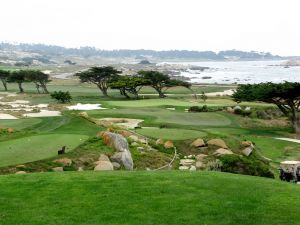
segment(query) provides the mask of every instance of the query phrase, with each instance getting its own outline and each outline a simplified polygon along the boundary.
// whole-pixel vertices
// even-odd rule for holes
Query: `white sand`
[[[0,113],[0,119],[18,119],[18,118],[13,116],[9,114],[6,114]]]
[[[300,143],[300,140],[299,139],[285,138],[275,138],[275,139],[287,141],[291,142]]]
[[[23,114],[24,117],[52,117],[61,116],[61,112],[57,111],[41,110],[40,112],[36,113],[31,113]]]
[[[223,96],[231,96],[234,92],[234,90],[232,89],[228,90],[226,90],[222,92],[217,92],[205,93],[205,95],[210,97]],[[200,95],[202,94],[197,94]]]
[[[99,121],[104,121],[109,123],[114,124],[120,127],[127,129],[135,129],[133,128],[138,127],[139,123],[143,122],[144,120],[137,119],[121,118],[101,118],[103,119],[99,119]]]
[[[106,109],[107,108],[102,108],[101,105],[102,104],[84,104],[78,103],[77,105],[69,106],[66,107],[70,110],[91,110],[102,109]]]

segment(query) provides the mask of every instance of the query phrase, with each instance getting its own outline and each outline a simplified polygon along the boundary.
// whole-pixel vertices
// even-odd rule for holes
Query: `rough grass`
[[[20,224],[41,225],[94,225],[104,224],[109,225],[133,225],[137,224],[150,225],[164,224],[175,225],[185,224],[194,225],[231,225],[235,224],[244,225],[296,225],[300,223],[300,215],[298,211],[300,204],[299,198],[300,192],[299,186],[269,179],[213,172],[147,172],[81,172],[50,173],[0,176],[0,216],[2,225],[16,225]]]
[[[136,130],[137,132],[138,133],[148,137],[154,138],[156,139],[161,138],[167,140],[183,140],[196,138],[200,137],[204,137],[206,134],[206,133],[199,131],[183,129],[178,129],[162,128],[149,127],[145,128]]]
[[[52,157],[57,155],[57,151],[63,146],[67,147],[66,151],[70,151],[86,140],[89,137],[85,135],[67,134],[49,134],[45,135],[41,135],[25,137],[11,140],[5,141],[0,142],[0,167],[25,163],[35,161]]]

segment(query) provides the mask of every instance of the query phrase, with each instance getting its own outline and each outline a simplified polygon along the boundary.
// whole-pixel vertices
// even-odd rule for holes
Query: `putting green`
[[[86,140],[87,140],[88,136],[84,135],[66,134],[50,134],[44,135],[33,136],[22,138],[6,141],[0,142],[0,167],[19,164],[24,163],[31,162],[48,158],[56,156],[58,150],[63,146],[67,146],[66,151],[71,151]]]
[[[139,134],[150,137],[155,138],[160,138],[170,140],[183,140],[195,138],[202,137],[206,136],[206,133],[199,131],[183,129],[174,129],[164,128],[146,127],[148,128],[138,129],[137,131]]]

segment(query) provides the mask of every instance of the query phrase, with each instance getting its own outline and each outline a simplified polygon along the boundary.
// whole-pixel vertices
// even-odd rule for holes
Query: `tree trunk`
[[[7,84],[5,80],[2,80],[3,85],[6,92],[8,89],[7,88]]]
[[[155,89],[158,93],[160,98],[165,98],[166,96],[160,88],[155,88]]]
[[[19,86],[20,93],[24,93],[24,90],[22,86],[22,83],[18,83],[18,88]]]
[[[295,133],[299,134],[300,132],[300,121],[299,114],[298,110],[294,104],[292,106],[290,105],[291,106],[292,116],[291,116],[292,118],[291,119],[293,128]]]
[[[46,84],[43,84],[42,82],[41,86],[43,89],[44,93],[48,94],[49,92],[47,89],[47,88]]]
[[[40,87],[38,83],[36,83],[35,82],[37,91],[40,95],[40,92],[39,87]]]

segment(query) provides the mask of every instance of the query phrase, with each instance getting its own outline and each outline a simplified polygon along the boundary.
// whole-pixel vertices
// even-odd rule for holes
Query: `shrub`
[[[58,102],[63,103],[70,102],[72,98],[69,92],[67,91],[68,92],[58,91],[59,92],[56,91],[50,95],[52,98],[57,100]]]
[[[187,110],[190,112],[206,112],[211,111],[213,110],[208,110],[210,109],[206,106],[208,105],[203,105],[202,107],[196,106],[192,106]]]

